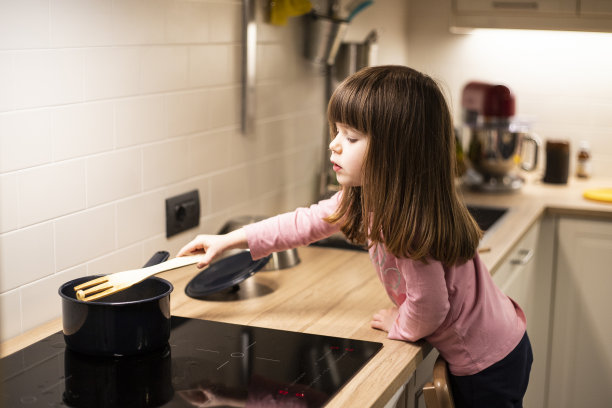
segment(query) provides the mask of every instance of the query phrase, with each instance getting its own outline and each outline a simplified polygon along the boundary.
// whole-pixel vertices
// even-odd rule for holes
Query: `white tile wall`
[[[271,214],[313,201],[318,171],[324,110],[322,73],[302,59],[302,27],[298,18],[285,28],[265,25],[263,8],[258,11],[259,27],[256,131],[247,137],[240,132],[242,5],[241,0],[121,0],[48,0],[0,1],[0,217],[0,342],[60,315],[58,285],[79,276],[105,273],[142,266],[157,249],[174,253],[197,233],[215,233],[229,217],[247,213]],[[195,189],[200,192],[202,215],[199,227],[168,239],[165,235],[165,199]]]
[[[115,209],[114,205],[106,205],[60,218],[55,221],[55,243],[56,265],[58,270],[63,270],[80,264],[110,252],[116,248]]]
[[[0,293],[10,290],[53,274],[55,270],[55,255],[54,230],[52,222],[47,222],[35,226],[14,231],[0,236],[0,252],[2,256],[0,260],[1,269],[3,272],[0,276]],[[11,271],[5,274],[4,271]]]
[[[25,170],[18,174],[20,214],[20,226],[30,225],[84,209],[85,205],[85,188],[86,184],[85,175],[85,160],[71,160],[73,161],[62,162],[40,166]]]
[[[5,172],[26,168],[52,162],[52,147],[53,141],[51,136],[52,126],[52,114],[50,109],[36,110],[0,113],[0,171]]]

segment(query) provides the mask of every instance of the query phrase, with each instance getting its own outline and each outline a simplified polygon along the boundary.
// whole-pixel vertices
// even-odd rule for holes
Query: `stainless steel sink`
[[[508,210],[508,208],[496,207],[473,205],[467,205],[467,208],[478,224],[483,231],[486,231],[492,227]]]

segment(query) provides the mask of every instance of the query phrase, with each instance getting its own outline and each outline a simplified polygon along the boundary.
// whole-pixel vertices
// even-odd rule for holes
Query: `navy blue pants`
[[[450,380],[453,397],[456,408],[492,408],[490,407],[501,408],[509,407],[518,408],[522,407],[522,400],[527,388],[533,357],[531,345],[526,332],[522,339],[513,351],[512,351],[503,359],[482,371],[472,375],[462,376],[455,376],[450,373]]]

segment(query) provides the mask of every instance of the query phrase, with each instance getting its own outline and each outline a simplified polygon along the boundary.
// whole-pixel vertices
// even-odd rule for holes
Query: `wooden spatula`
[[[203,255],[187,256],[174,258],[164,262],[144,268],[124,271],[111,274],[96,278],[76,286],[74,288],[78,300],[86,301],[90,301],[99,299],[126,289],[140,282],[153,275],[174,269],[197,263],[202,259]]]

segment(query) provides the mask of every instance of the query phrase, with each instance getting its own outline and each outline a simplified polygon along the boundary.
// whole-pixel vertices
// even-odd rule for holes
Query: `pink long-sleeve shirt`
[[[439,261],[431,259],[426,263],[406,258],[399,258],[387,251],[383,245],[378,244],[369,248],[370,258],[392,302],[398,307],[399,316],[387,336],[392,339],[412,341],[424,339],[434,346],[447,361],[451,372],[456,375],[469,375],[479,372],[505,357],[516,347],[527,329],[525,315],[518,305],[499,290],[492,280],[489,272],[478,256],[463,264],[445,268]],[[299,208],[292,212],[279,215],[245,227],[248,243],[253,259],[258,259],[273,252],[305,245],[331,235],[340,230],[337,225],[327,223],[323,218],[333,213],[337,207],[340,197],[340,192],[330,199],[322,201],[307,208]]]

